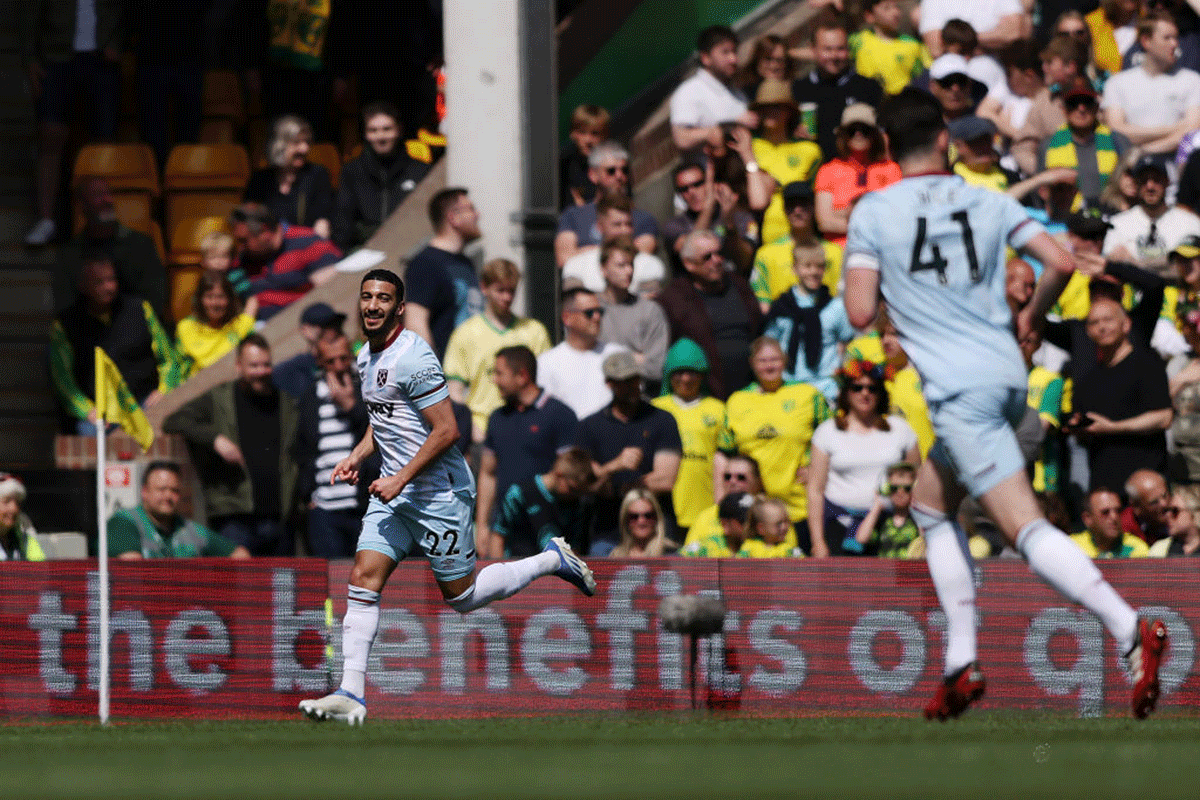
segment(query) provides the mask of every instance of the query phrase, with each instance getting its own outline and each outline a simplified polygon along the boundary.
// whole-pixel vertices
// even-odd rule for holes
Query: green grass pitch
[[[106,728],[87,722],[14,723],[0,726],[0,798],[312,798],[322,800],[396,797],[495,800],[503,798],[635,798],[639,800],[783,798],[1054,798],[1195,798],[1199,796],[1200,718],[1167,714],[1144,722],[1118,718],[1076,719],[1049,715],[983,712],[943,725],[909,717],[854,717],[766,719],[643,715],[437,721],[369,720],[363,729],[304,721],[116,723]]]

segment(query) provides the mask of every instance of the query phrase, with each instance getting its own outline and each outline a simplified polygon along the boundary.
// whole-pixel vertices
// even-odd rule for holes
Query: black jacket
[[[404,142],[397,141],[397,156],[388,164],[381,162],[369,145],[365,146],[361,154],[345,164],[341,174],[332,223],[334,242],[344,250],[360,245],[366,241],[428,173],[431,166],[413,159],[405,152]]]

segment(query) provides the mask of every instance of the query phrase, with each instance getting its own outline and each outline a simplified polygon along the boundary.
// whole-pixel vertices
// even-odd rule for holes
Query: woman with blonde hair
[[[333,215],[333,195],[330,175],[325,167],[308,161],[308,153],[313,140],[312,128],[308,122],[296,115],[285,115],[275,121],[267,149],[267,166],[255,171],[251,176],[243,196],[243,201],[261,203],[273,212],[278,219],[289,224],[310,228],[319,236],[328,239],[332,230],[330,221]]]
[[[1175,488],[1164,511],[1167,519],[1169,536],[1156,542],[1150,547],[1148,556],[1155,557],[1200,556],[1200,485],[1192,484]]]
[[[636,488],[628,491],[622,502],[618,516],[621,541],[610,553],[611,558],[640,558],[659,557],[673,553],[679,546],[665,536],[665,524],[661,507],[654,494],[643,488]]]

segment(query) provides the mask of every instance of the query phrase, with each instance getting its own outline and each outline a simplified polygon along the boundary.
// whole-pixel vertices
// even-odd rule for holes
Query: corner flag
[[[95,347],[95,401],[99,428],[103,430],[105,422],[115,422],[139,443],[143,450],[147,450],[153,442],[154,434],[150,423],[130,391],[116,366],[101,348]]]

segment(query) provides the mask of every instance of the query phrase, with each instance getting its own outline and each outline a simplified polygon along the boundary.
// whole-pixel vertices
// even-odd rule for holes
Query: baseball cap
[[[809,183],[802,181],[794,181],[787,184],[782,188],[781,193],[784,206],[789,207],[802,204],[813,204],[815,201],[815,194],[813,188]]]
[[[956,119],[950,122],[948,127],[951,138],[968,142],[983,137],[995,137],[997,130],[995,124],[990,120],[974,115],[968,115]]]
[[[1200,236],[1194,235],[1188,235],[1171,251],[1170,255],[1190,259],[1200,256]]]
[[[934,80],[942,80],[954,74],[961,74],[969,76],[968,62],[962,55],[954,53],[945,53],[933,61],[929,70],[930,78]]]
[[[1156,157],[1151,155],[1144,155],[1136,161],[1129,171],[1131,176],[1138,179],[1141,174],[1152,170],[1157,172],[1162,175],[1167,176],[1167,169],[1163,161]]]
[[[1097,239],[1105,236],[1112,225],[1100,216],[1077,212],[1069,214],[1066,220],[1066,224],[1069,232],[1084,239]]]
[[[302,324],[310,325],[323,328],[338,327],[340,328],[347,318],[345,314],[337,312],[330,306],[323,302],[317,302],[307,307],[303,312],[300,320]]]
[[[840,122],[840,127],[845,127],[855,123],[859,123],[871,126],[876,126],[876,116],[874,108],[866,103],[853,103],[845,107],[843,111]]]
[[[1084,76],[1076,76],[1072,81],[1062,86],[1059,93],[1064,100],[1074,97],[1087,97],[1095,99],[1100,97],[1090,80]]]
[[[754,101],[750,104],[752,108],[780,105],[796,108],[797,102],[794,97],[790,83],[784,80],[767,78],[758,87]]]
[[[750,508],[754,501],[753,495],[745,492],[731,492],[722,499],[718,506],[718,519],[733,519],[743,523],[745,522]]]
[[[604,359],[602,366],[604,376],[607,380],[622,381],[638,376],[640,373],[633,354],[628,351],[624,350],[611,354]]]

